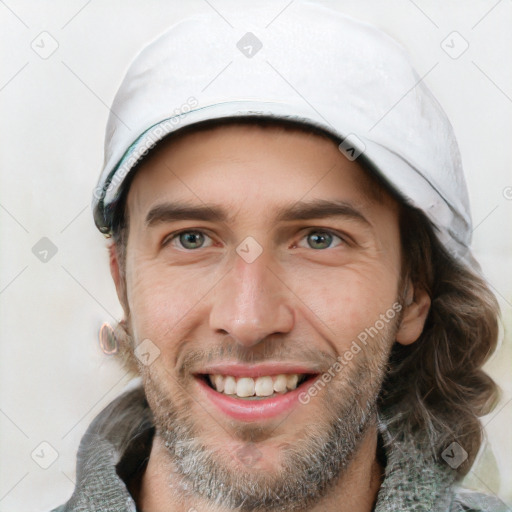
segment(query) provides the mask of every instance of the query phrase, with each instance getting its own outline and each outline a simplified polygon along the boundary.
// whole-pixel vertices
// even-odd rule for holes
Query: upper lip
[[[237,377],[250,377],[255,378],[263,376],[273,376],[281,374],[315,374],[320,373],[318,369],[294,363],[287,364],[285,363],[268,363],[253,365],[248,365],[232,363],[221,363],[217,364],[211,364],[197,372],[197,374],[214,374],[227,375]]]

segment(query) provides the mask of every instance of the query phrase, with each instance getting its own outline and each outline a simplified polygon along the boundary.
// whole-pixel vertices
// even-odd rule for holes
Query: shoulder
[[[485,494],[479,492],[461,488],[455,490],[454,498],[450,508],[450,512],[510,512],[510,508],[502,501],[497,496]]]

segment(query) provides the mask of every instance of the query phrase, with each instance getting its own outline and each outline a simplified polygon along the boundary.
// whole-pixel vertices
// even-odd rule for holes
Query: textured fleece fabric
[[[123,394],[112,402],[94,419],[81,441],[77,458],[77,480],[75,490],[69,501],[51,512],[139,512],[135,503],[127,488],[125,483],[148,459],[155,430],[152,415],[143,391],[140,386]],[[381,417],[379,427],[379,442],[385,454],[385,476],[379,492],[374,512],[510,512],[509,508],[498,498],[455,487],[456,473],[446,464],[439,464],[426,457],[415,445],[414,440],[392,442],[386,425]]]

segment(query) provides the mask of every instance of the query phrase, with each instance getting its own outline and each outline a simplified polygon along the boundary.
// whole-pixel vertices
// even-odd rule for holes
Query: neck
[[[382,483],[383,469],[377,459],[377,427],[371,427],[347,469],[340,477],[337,483],[328,494],[317,504],[312,507],[308,507],[308,512],[371,512],[374,508],[378,492]],[[213,512],[231,512],[231,510],[216,507],[202,498],[186,494],[180,485],[181,477],[174,471],[172,462],[169,458],[169,454],[160,437],[156,433],[147,468],[141,480],[140,487],[136,492],[132,492],[139,508],[144,512],[160,512],[164,510],[171,512],[188,512],[192,510],[206,510]]]

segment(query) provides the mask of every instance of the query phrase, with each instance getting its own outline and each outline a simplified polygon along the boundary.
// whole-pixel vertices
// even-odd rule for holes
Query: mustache
[[[263,342],[253,347],[245,347],[232,341],[228,343],[224,342],[218,346],[201,349],[191,349],[179,355],[177,361],[177,372],[182,377],[191,373],[196,373],[207,364],[226,362],[245,364],[255,364],[268,362],[304,364],[320,373],[336,362],[336,355],[317,349],[304,348],[304,343],[285,343],[281,340],[275,343],[269,342]]]

